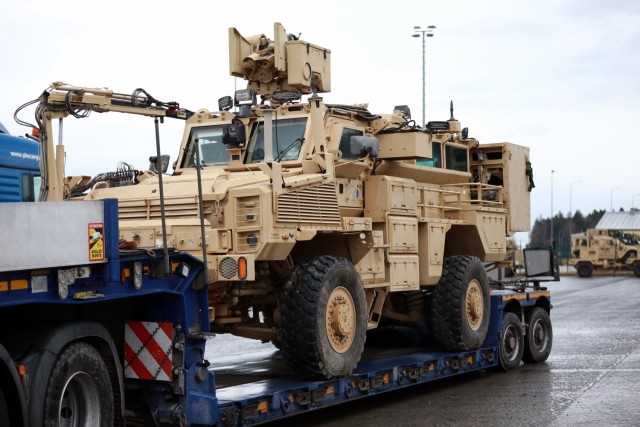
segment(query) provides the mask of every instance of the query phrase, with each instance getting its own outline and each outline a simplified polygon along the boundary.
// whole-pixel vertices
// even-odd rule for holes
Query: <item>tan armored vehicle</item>
[[[579,277],[590,277],[594,270],[632,269],[636,276],[640,278],[640,262],[637,257],[640,250],[640,241],[639,236],[631,232],[624,232],[616,230],[600,229],[589,229],[583,234],[573,235],[570,264],[575,267]]]
[[[365,105],[325,104],[319,93],[331,91],[330,51],[286,34],[282,25],[275,23],[273,40],[262,34],[246,38],[230,28],[230,73],[247,81],[247,88],[219,100],[219,111],[199,110],[192,114],[173,103],[162,103],[139,89],[131,96],[110,91],[55,84],[41,95],[38,116],[48,157],[48,183],[43,186],[46,198],[118,198],[122,247],[162,247],[165,228],[168,246],[206,259],[209,278],[203,278],[210,291],[210,320],[213,331],[272,341],[282,349],[289,364],[306,375],[331,378],[351,373],[361,356],[367,331],[382,322],[412,324],[428,322],[431,334],[444,349],[469,351],[482,345],[489,323],[489,287],[484,264],[503,262],[507,249],[506,237],[530,227],[529,191],[533,185],[527,148],[509,143],[479,144],[450,112],[450,119],[417,126],[405,105],[385,114],[371,113]],[[62,148],[53,155],[51,120],[86,111],[115,111],[152,116],[186,118],[186,127],[173,175],[161,173],[168,160],[157,154],[151,171],[135,173],[126,167],[93,180],[70,178],[63,182]]]

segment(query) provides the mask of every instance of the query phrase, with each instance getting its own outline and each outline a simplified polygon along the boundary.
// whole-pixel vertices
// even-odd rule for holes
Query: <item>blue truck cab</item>
[[[37,201],[40,188],[40,173],[38,157],[38,151],[39,147],[37,142],[26,138],[10,135],[7,129],[0,122],[0,202]]]

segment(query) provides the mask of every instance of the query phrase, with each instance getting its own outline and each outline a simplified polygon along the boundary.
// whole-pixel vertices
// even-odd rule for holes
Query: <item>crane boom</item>
[[[40,158],[42,181],[40,200],[45,201],[57,201],[68,197],[68,192],[64,187],[64,146],[62,142],[62,120],[70,115],[79,118],[87,117],[91,112],[115,112],[159,118],[169,117],[186,120],[194,113],[181,108],[177,102],[162,102],[149,95],[144,89],[138,88],[131,94],[118,93],[106,88],[99,88],[79,87],[60,82],[55,82],[38,98],[39,104],[36,110],[36,118],[40,132],[40,139],[41,147]],[[54,150],[52,121],[58,118],[60,122],[59,141]]]

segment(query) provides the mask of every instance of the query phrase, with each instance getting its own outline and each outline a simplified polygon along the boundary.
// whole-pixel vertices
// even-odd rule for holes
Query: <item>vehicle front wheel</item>
[[[298,265],[287,282],[280,303],[282,318],[280,337],[285,358],[290,367],[309,377],[329,379],[349,375],[357,365],[363,351],[367,327],[367,314],[365,293],[359,275],[352,263],[342,257],[320,256],[308,262]]]
[[[113,425],[114,417],[114,407],[110,377],[102,357],[94,347],[85,343],[79,342],[70,345],[59,354],[54,366],[47,388],[44,409],[45,426],[106,426]]]
[[[549,314],[546,310],[540,307],[535,307],[529,314],[527,322],[527,334],[525,338],[525,343],[523,359],[526,363],[539,363],[545,361],[548,357],[551,351],[553,338],[552,326]]]

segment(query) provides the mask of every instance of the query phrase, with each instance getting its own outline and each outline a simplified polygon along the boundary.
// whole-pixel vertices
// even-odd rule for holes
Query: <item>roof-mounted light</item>
[[[301,100],[301,93],[297,91],[274,91],[272,95],[272,100],[276,102],[281,103],[297,102]]]
[[[220,111],[226,111],[230,110],[233,106],[233,98],[230,96],[225,96],[218,99],[218,106]]]

